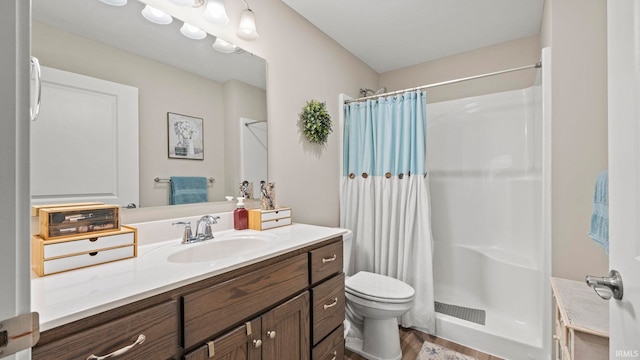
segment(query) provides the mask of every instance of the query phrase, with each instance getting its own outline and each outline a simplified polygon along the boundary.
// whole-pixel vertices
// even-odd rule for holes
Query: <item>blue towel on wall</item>
[[[170,183],[169,204],[171,205],[208,202],[207,179],[204,177],[186,177],[172,176],[170,179]]]
[[[595,242],[605,248],[606,253],[609,254],[609,235],[608,186],[608,171],[604,171],[599,173],[596,179],[593,203],[593,211],[591,219],[591,225],[589,235]]]

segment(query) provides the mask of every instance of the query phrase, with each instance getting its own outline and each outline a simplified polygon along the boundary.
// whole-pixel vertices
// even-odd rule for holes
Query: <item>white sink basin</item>
[[[170,262],[177,263],[187,263],[208,262],[233,257],[240,257],[260,250],[271,246],[279,237],[270,234],[256,233],[248,234],[238,233],[234,234],[224,235],[211,240],[205,241],[199,243],[182,245],[185,249],[172,254],[166,259]]]

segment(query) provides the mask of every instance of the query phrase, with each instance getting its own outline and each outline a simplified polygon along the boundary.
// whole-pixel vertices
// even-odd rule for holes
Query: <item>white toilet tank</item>
[[[353,275],[350,272],[351,254],[353,234],[352,230],[344,229],[348,232],[343,235],[343,269],[344,273],[348,276]]]

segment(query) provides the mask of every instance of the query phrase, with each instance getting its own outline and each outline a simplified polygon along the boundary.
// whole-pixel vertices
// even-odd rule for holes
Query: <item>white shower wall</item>
[[[509,359],[542,359],[547,357],[545,349],[545,314],[548,272],[544,256],[546,250],[543,220],[543,132],[541,86],[437,103],[427,104],[427,166],[430,178],[432,229],[434,244],[434,284],[436,302],[486,310],[486,325],[479,325],[438,313],[437,335],[474,348]]]

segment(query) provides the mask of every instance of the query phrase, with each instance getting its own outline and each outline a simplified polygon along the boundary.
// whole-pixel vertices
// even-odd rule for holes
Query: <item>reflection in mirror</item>
[[[168,205],[169,183],[154,182],[155,177],[166,178],[173,176],[199,176],[216,179],[207,189],[208,201],[224,201],[225,195],[238,196],[243,175],[266,181],[266,65],[264,60],[240,49],[227,55],[219,52],[212,47],[216,37],[209,35],[201,40],[189,39],[181,34],[182,21],[175,19],[168,25],[160,25],[149,22],[140,13],[145,6],[137,1],[129,1],[127,5],[119,7],[110,6],[98,0],[33,0],[32,51],[43,66],[127,86],[137,89],[139,176],[126,177],[139,191],[139,199],[120,199],[118,204],[123,205],[133,202],[145,207]],[[203,119],[202,134],[203,160],[170,158],[168,112]],[[67,202],[69,198],[81,201],[95,200],[95,196],[119,192],[118,186],[113,184],[80,195],[68,190],[81,188],[74,184],[77,174],[92,174],[90,166],[83,162],[63,183],[67,185],[65,190],[58,192],[47,190],[38,194],[38,187],[32,185],[39,197],[54,196],[47,202]],[[77,125],[70,131],[56,133],[53,143],[66,145],[66,153],[56,154],[58,145],[47,150],[48,161],[70,156],[68,152],[80,129]],[[241,147],[254,140],[258,141],[256,147],[263,147],[263,153],[254,153]],[[42,120],[47,118],[47,104],[53,100],[43,97]],[[247,119],[264,122],[264,126],[257,125],[243,126]],[[48,183],[56,174],[51,172],[42,178]],[[249,138],[261,132],[264,141]],[[82,180],[83,183],[98,183],[93,180]],[[82,148],[75,148],[74,153],[84,152]],[[32,138],[32,147],[39,146]],[[252,130],[248,135],[244,129]],[[116,151],[125,151],[116,147]]]

